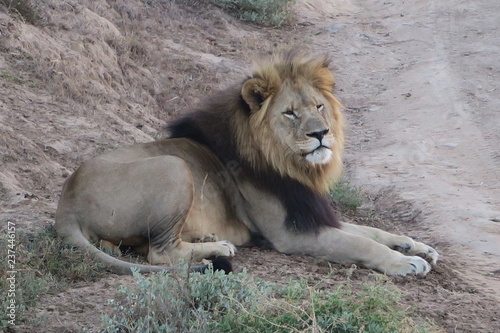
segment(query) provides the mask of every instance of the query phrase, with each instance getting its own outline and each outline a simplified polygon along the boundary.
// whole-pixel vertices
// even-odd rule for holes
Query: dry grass
[[[146,113],[160,118],[167,118],[195,105],[202,97],[217,89],[231,71],[230,59],[241,59],[238,49],[242,42],[234,38],[230,44],[218,43],[219,39],[225,39],[231,24],[220,11],[208,3],[204,3],[198,7],[179,4],[175,2],[154,1],[142,2],[127,0],[109,3],[84,0],[73,6],[53,0],[47,0],[39,5],[50,26],[63,27],[59,30],[36,31],[23,35],[21,42],[12,41],[10,51],[16,49],[33,56],[32,60],[20,63],[21,69],[36,74],[29,81],[37,81],[40,86],[50,89],[55,97],[63,101],[69,100],[86,105],[88,110],[107,104],[116,105],[138,115]],[[73,36],[79,36],[74,40],[68,40],[65,31],[70,31]],[[197,19],[193,19],[195,11]]]
[[[38,24],[42,20],[35,6],[31,0],[0,0],[0,4],[6,7],[10,14],[20,18],[25,22],[34,25]]]
[[[106,274],[105,266],[97,262],[87,254],[71,246],[67,245],[57,236],[53,227],[49,227],[38,233],[26,233],[18,229],[14,243],[9,243],[7,237],[0,237],[0,253],[3,258],[7,258],[8,244],[15,244],[15,295],[17,324],[30,318],[29,312],[38,302],[40,297],[49,291],[54,292],[63,290],[69,287],[71,283],[79,281],[91,281]],[[6,329],[8,320],[6,310],[0,314],[0,329]],[[8,290],[8,280],[1,278],[0,283],[1,290]],[[6,309],[10,299],[5,298],[1,300],[2,308]],[[3,267],[5,272],[13,269]],[[7,260],[3,263],[6,267]]]

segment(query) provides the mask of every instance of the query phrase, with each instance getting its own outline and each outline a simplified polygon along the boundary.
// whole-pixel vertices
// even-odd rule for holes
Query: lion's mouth
[[[304,157],[315,152],[319,150],[326,149],[326,150],[330,150],[330,147],[326,146],[322,144],[320,144],[315,148],[309,151],[303,152],[301,155]]]
[[[309,152],[304,154],[303,155],[307,161],[313,164],[325,164],[329,162],[333,156],[333,153],[330,148],[323,145],[321,145]]]

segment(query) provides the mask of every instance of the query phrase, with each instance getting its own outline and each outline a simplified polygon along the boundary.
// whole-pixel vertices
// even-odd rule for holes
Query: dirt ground
[[[337,26],[344,24],[335,34],[335,39],[351,39],[354,54],[338,58],[343,68],[366,68],[348,78],[340,77],[339,86],[348,87],[344,100],[350,112],[359,114],[360,127],[355,121],[353,129],[358,142],[350,141],[364,151],[353,150],[354,168],[353,179],[365,188],[373,187],[376,191],[383,186],[394,185],[401,197],[414,203],[423,211],[423,224],[440,247],[448,249],[444,260],[460,262],[467,268],[463,270],[464,277],[477,285],[487,289],[500,300],[500,279],[492,272],[500,270],[500,131],[500,101],[497,90],[500,82],[500,71],[495,64],[499,59],[500,44],[495,30],[500,21],[499,5],[491,1],[477,1],[473,4],[463,1],[448,1],[444,4],[432,1],[419,1],[418,4],[366,2],[352,9],[358,18],[354,28],[347,19],[342,23],[337,21]]]
[[[500,39],[496,33],[500,19],[500,8],[495,0],[394,2],[388,1],[302,0],[297,3],[295,22],[281,30],[262,28],[240,23],[204,1],[191,1],[189,6],[172,2],[123,0],[43,1],[36,2],[41,18],[33,25],[0,11],[0,218],[2,230],[7,221],[15,222],[18,229],[37,230],[53,222],[58,197],[65,178],[84,160],[120,145],[149,141],[163,135],[162,125],[191,107],[205,96],[247,74],[252,58],[282,45],[302,46],[313,51],[331,53],[337,80],[337,95],[344,105],[348,122],[346,156],[347,177],[365,191],[367,199],[360,211],[379,210],[378,219],[356,217],[357,222],[375,224],[391,231],[413,236],[435,247],[441,253],[441,260],[426,278],[391,278],[404,294],[404,305],[413,306],[417,315],[431,318],[448,332],[500,332],[500,135],[498,130],[500,102],[498,95]],[[44,295],[39,306],[31,311],[36,322],[16,328],[20,332],[75,332],[100,330],[98,314],[109,310],[106,305],[117,284],[132,283],[132,278],[110,275],[94,283],[82,283],[62,293]],[[237,271],[245,267],[254,276],[282,283],[293,277],[302,277],[319,282],[330,269],[328,264],[303,256],[290,256],[253,248],[244,248],[233,261]],[[333,285],[345,280],[352,269],[333,264],[336,274],[324,283]],[[361,282],[372,280],[376,272],[355,268],[350,279]]]

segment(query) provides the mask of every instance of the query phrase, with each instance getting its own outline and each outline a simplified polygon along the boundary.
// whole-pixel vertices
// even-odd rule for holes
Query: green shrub
[[[345,180],[342,180],[336,183],[330,192],[331,196],[339,207],[340,209],[347,210],[356,210],[363,203],[363,199],[359,190],[359,189],[352,186]]]
[[[217,320],[226,316],[230,316],[234,313],[236,304],[241,304],[245,306],[257,306],[261,301],[259,296],[266,298],[269,294],[268,284],[263,282],[256,283],[250,288],[247,274],[232,274],[226,277],[223,272],[217,271],[202,275],[195,273],[188,273],[186,268],[180,273],[171,274],[164,272],[150,275],[148,278],[134,271],[134,275],[138,280],[135,288],[119,287],[117,299],[109,301],[117,313],[112,316],[105,316],[103,320],[106,326],[106,332],[209,332]]]
[[[291,5],[294,0],[214,0],[214,3],[227,11],[239,19],[268,26],[279,27],[291,19]]]
[[[115,313],[102,317],[106,332],[120,333],[127,332],[251,332],[259,333],[274,332],[370,332],[374,333],[391,332],[424,332],[425,328],[418,328],[399,306],[399,295],[395,288],[386,281],[369,286],[358,292],[352,290],[349,283],[340,285],[332,290],[325,289],[321,290],[308,286],[306,281],[291,281],[288,285],[282,286],[253,279],[246,272],[226,275],[221,272],[211,272],[204,275],[189,273],[184,269],[174,273],[157,273],[146,277],[134,272],[137,282],[135,287],[120,287],[116,300],[109,301]]]

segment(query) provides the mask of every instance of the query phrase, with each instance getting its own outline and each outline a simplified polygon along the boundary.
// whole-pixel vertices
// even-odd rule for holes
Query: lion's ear
[[[244,83],[241,92],[242,99],[249,105],[251,112],[255,112],[260,110],[262,104],[266,98],[270,96],[269,86],[265,80],[258,78],[251,78]]]

